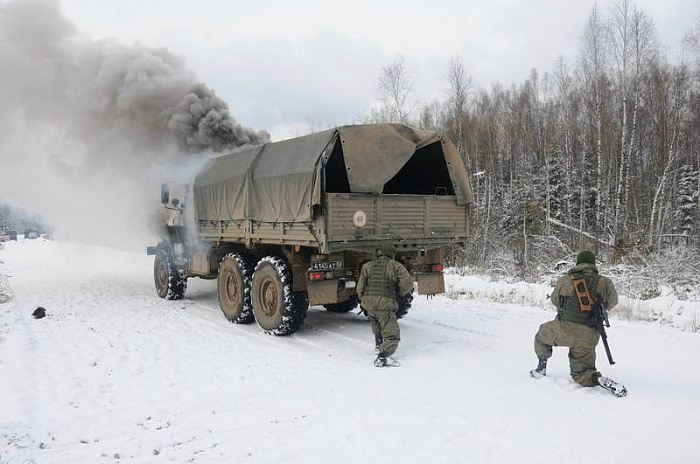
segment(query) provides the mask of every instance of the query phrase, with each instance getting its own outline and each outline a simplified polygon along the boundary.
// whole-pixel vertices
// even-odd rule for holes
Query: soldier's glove
[[[413,290],[410,290],[407,294],[399,298],[398,303],[398,309],[396,312],[397,317],[400,318],[406,315],[411,307],[413,299]]]

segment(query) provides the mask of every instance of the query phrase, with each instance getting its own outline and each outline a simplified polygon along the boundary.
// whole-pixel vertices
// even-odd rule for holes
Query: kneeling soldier
[[[570,373],[575,382],[587,387],[601,386],[617,396],[625,396],[627,392],[625,387],[612,379],[602,376],[595,366],[596,354],[595,349],[600,339],[591,305],[598,302],[606,309],[611,309],[618,303],[618,295],[611,280],[599,274],[595,264],[595,254],[590,251],[582,251],[577,255],[576,264],[567,274],[558,280],[551,296],[551,302],[556,306],[558,311],[556,319],[541,325],[535,337],[534,348],[540,364],[529,373],[533,378],[540,378],[546,375],[547,360],[552,356],[552,346],[569,346]],[[574,282],[581,283],[577,292]],[[587,298],[594,300],[586,302]]]

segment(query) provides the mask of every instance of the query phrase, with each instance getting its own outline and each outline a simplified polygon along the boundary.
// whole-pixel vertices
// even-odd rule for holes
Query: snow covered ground
[[[505,287],[472,282],[469,277],[448,276],[448,294],[429,300],[418,296],[409,315],[401,320],[402,340],[397,356],[403,365],[395,369],[375,369],[372,336],[368,322],[356,314],[331,314],[318,307],[310,308],[305,328],[290,337],[268,337],[255,325],[228,324],[219,311],[214,282],[191,279],[186,300],[175,302],[157,299],[152,280],[152,257],[105,248],[39,239],[6,243],[0,251],[0,274],[5,275],[4,292],[12,297],[0,306],[0,463],[343,463],[673,463],[699,462],[700,448],[696,435],[700,419],[700,335],[688,330],[612,317],[609,338],[616,365],[609,366],[600,345],[598,366],[602,372],[627,384],[630,394],[618,399],[599,388],[585,389],[571,383],[565,349],[559,347],[549,365],[547,378],[536,380],[527,375],[536,362],[531,343],[539,324],[553,318],[553,308],[544,304],[547,287],[522,285],[508,287],[513,303],[496,303],[487,298]],[[46,308],[49,316],[38,321],[30,315],[38,305]]]

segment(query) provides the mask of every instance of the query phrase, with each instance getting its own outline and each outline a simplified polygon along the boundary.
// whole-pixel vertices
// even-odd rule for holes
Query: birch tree
[[[662,76],[668,76],[664,79],[665,87],[660,89],[663,94],[658,96],[658,98],[667,100],[668,104],[662,107],[668,112],[659,116],[663,124],[664,137],[668,139],[664,147],[664,154],[663,170],[659,176],[653,198],[649,230],[649,244],[660,246],[664,223],[666,196],[666,188],[672,174],[673,167],[679,154],[678,145],[683,123],[689,95],[689,76],[687,66],[683,62],[669,71],[661,70]]]
[[[412,119],[414,111],[414,106],[412,102],[414,86],[411,76],[407,69],[404,57],[398,56],[395,61],[383,68],[379,81],[378,91],[380,100],[383,104],[383,108],[387,122],[391,122],[405,124],[409,124]]]
[[[607,46],[608,33],[604,22],[598,12],[597,6],[593,6],[585,25],[583,35],[581,58],[581,73],[584,86],[589,96],[588,106],[592,116],[595,133],[594,143],[596,158],[596,186],[597,198],[595,207],[596,211],[596,224],[598,228],[604,228],[604,208],[606,200],[603,190],[603,135],[602,131],[603,121],[603,90],[606,78]]]
[[[459,57],[455,57],[450,60],[448,66],[447,79],[449,84],[448,99],[448,131],[460,154],[470,167],[478,169],[473,159],[470,159],[466,141],[466,135],[468,128],[469,107],[468,107],[470,95],[472,91],[472,80],[468,73],[466,68]]]
[[[615,195],[615,209],[613,229],[616,236],[620,234],[621,224],[626,206],[623,200],[623,194],[628,179],[629,163],[626,147],[628,127],[628,106],[630,73],[633,47],[632,40],[632,9],[630,0],[620,0],[613,8],[613,19],[611,25],[611,43],[615,65],[615,73],[617,84],[617,89],[621,105],[618,180]]]
[[[644,13],[633,6],[630,0],[620,0],[612,10],[611,42],[615,66],[616,87],[619,101],[620,115],[618,167],[615,196],[614,235],[624,234],[627,230],[631,168],[631,163],[637,139],[637,121],[640,99],[640,86],[644,66],[653,51],[654,43],[654,26]]]

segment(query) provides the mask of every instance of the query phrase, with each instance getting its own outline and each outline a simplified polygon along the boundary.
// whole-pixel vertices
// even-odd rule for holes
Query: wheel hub
[[[226,286],[225,284],[226,291],[226,295],[234,306],[239,305],[241,296],[239,290],[239,282],[234,273],[230,273],[230,274],[226,276]]]
[[[278,297],[277,290],[275,284],[273,280],[268,278],[262,283],[261,288],[261,300],[264,314],[269,318],[277,312],[278,301]]]
[[[158,267],[157,275],[159,287],[163,288],[167,286],[168,280],[168,272],[167,265],[165,262],[161,262]]]

